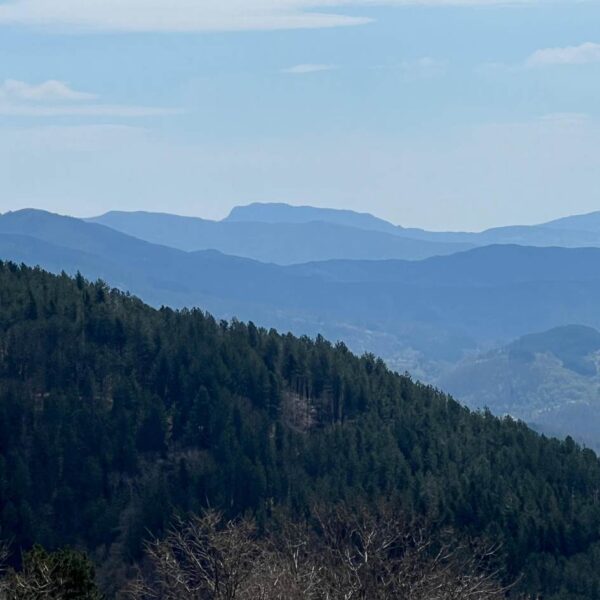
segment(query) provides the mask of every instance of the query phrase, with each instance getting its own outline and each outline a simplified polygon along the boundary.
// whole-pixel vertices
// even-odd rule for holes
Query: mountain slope
[[[563,219],[542,225],[501,227],[477,233],[463,232],[433,232],[396,226],[367,213],[281,204],[253,204],[234,208],[229,216],[222,221],[212,221],[196,218],[156,213],[136,212],[130,213],[114,211],[88,220],[153,243],[165,245],[187,251],[213,249],[229,254],[285,265],[331,260],[384,260],[388,259],[421,260],[429,257],[449,255],[472,248],[498,244],[543,247],[600,247],[600,231],[595,223],[598,218],[596,213]]]
[[[480,246],[496,244],[513,244],[542,247],[550,247],[554,246],[571,248],[584,247],[600,247],[600,231],[570,230],[568,227],[561,229],[557,226],[544,225],[521,225],[493,228],[479,232],[433,232],[416,229],[402,229],[402,234],[413,238],[431,242],[464,243]]]
[[[543,228],[554,229],[567,230],[579,232],[592,232],[597,234],[600,233],[600,211],[596,211],[587,214],[571,216],[551,221],[542,225]]]
[[[294,206],[282,203],[255,203],[245,206],[238,206],[233,208],[225,221],[234,222],[257,222],[277,224],[324,222],[360,229],[377,231],[396,234],[398,228],[391,223],[368,213],[361,213],[349,210],[320,208],[309,206]]]
[[[461,535],[484,536],[503,546],[502,566],[511,580],[522,572],[521,589],[555,600],[579,597],[596,600],[600,579],[592,565],[600,547],[600,507],[596,501],[600,464],[594,453],[576,448],[575,443],[544,439],[516,422],[471,413],[444,395],[395,374],[373,357],[356,358],[343,346],[280,335],[236,322],[223,324],[198,311],[154,310],[105,286],[2,263],[0,270],[0,520],[2,537],[12,539],[17,549],[39,542],[50,548],[71,544],[91,551],[100,565],[104,584],[115,584],[126,563],[139,556],[143,537],[163,532],[172,515],[211,506],[225,510],[228,517],[250,512],[265,524],[279,510],[305,515],[318,502],[352,501],[374,506],[384,499],[411,518],[424,517],[438,529],[453,526]]]
[[[34,211],[0,217],[0,258],[29,262],[59,272],[63,269],[105,279],[111,284],[131,291],[156,306],[200,306],[223,318],[235,316],[301,334],[323,333],[332,339],[344,339],[355,351],[375,351],[400,370],[410,369],[418,376],[432,379],[447,363],[459,360],[465,351],[506,342],[524,334],[571,323],[600,327],[596,298],[600,295],[600,249],[527,248],[512,246],[497,246],[420,261],[336,261],[284,267],[224,255],[213,251],[188,253],[146,242],[99,225]],[[40,235],[46,247],[31,246],[23,236]]]
[[[281,268],[212,251],[189,253],[151,243],[126,235],[104,226],[40,211],[26,210],[0,216],[0,242],[4,258],[19,261],[26,257],[28,262],[56,271],[64,269],[71,273],[80,270],[90,277],[100,277],[121,288],[130,290],[159,305],[163,303],[178,306],[186,304],[198,305],[205,296],[217,295],[222,302],[244,295],[255,287],[267,295],[274,285],[283,290],[290,281]],[[36,246],[30,246],[30,237],[39,240]]]
[[[326,280],[345,282],[401,283],[408,284],[450,286],[495,286],[534,282],[583,282],[600,280],[600,270],[596,261],[600,253],[597,248],[543,248],[512,245],[491,245],[447,256],[433,257],[420,261],[328,261],[292,266],[287,270],[303,275],[319,276]]]
[[[469,248],[469,244],[421,241],[397,236],[393,233],[379,231],[369,227],[365,229],[343,223],[322,221],[312,222],[296,221],[289,223],[239,221],[234,219],[217,222],[195,218],[164,214],[139,212],[127,213],[114,211],[87,221],[105,225],[123,233],[154,243],[166,245],[186,251],[214,249],[225,253],[283,265],[338,258],[361,259],[380,259],[393,258],[416,260],[440,254],[448,254]]]
[[[438,385],[469,405],[475,408],[487,407],[496,414],[509,414],[526,421],[546,432],[560,436],[572,435],[596,449],[600,448],[600,333],[592,328],[580,326],[568,326],[553,329],[544,333],[525,336],[502,348],[477,357],[466,360],[438,380]]]
[[[465,244],[476,246],[483,246],[493,244],[515,244],[546,247],[551,246],[569,247],[600,246],[600,212],[568,217],[539,225],[498,227],[479,232],[434,232],[421,229],[396,226],[373,215],[342,210],[317,208],[307,206],[299,207],[282,204],[254,204],[247,206],[234,208],[228,219],[244,221],[260,221],[283,224],[297,222],[319,221],[351,225],[358,228],[375,229],[399,236],[431,242]]]

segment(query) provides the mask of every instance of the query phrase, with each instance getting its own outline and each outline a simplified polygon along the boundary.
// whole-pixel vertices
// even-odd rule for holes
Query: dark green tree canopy
[[[317,501],[376,503],[385,498],[405,514],[417,514],[434,524],[501,543],[508,577],[522,576],[521,587],[553,599],[600,599],[600,575],[594,567],[600,554],[600,465],[595,454],[571,442],[546,439],[514,421],[470,412],[444,394],[389,371],[381,360],[369,355],[356,357],[342,344],[284,335],[235,321],[221,323],[199,310],[155,310],[101,282],[92,283],[11,264],[0,264],[0,538],[13,541],[13,556],[37,543],[51,550],[69,545],[87,550],[97,562],[105,589],[122,574],[123,564],[139,559],[146,537],[163,534],[173,517],[213,506],[229,516],[253,514],[260,526],[273,518],[274,510],[294,515],[308,514]]]

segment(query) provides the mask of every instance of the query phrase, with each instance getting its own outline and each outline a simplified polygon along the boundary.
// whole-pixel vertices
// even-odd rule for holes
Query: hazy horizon
[[[118,207],[111,208],[101,213],[77,212],[79,211],[62,212],[43,206],[23,206],[2,210],[0,214],[30,209],[35,210],[41,210],[65,216],[69,216],[81,219],[90,219],[111,212],[136,212],[162,214],[190,218],[196,218],[213,221],[220,221],[226,219],[232,209],[253,204],[285,204],[289,206],[339,210],[350,210],[357,213],[369,214],[402,227],[423,229],[433,232],[454,232],[477,233],[498,227],[538,225],[551,221],[567,217],[583,215],[600,212],[600,206],[595,210],[578,213],[574,212],[566,212],[549,219],[534,219],[530,222],[509,222],[490,226],[489,228],[472,229],[462,228],[453,229],[445,228],[427,227],[416,224],[406,224],[365,209],[351,209],[326,205],[319,206],[310,203],[262,202],[245,202],[233,203],[218,216],[169,211],[167,206],[162,209],[153,210],[143,209],[122,209]]]
[[[600,40],[595,23],[600,22],[600,2],[461,0],[346,0],[324,1],[222,0],[203,3],[201,10],[178,0],[169,6],[125,0],[116,12],[109,3],[27,0],[0,4],[0,150],[1,211],[31,206],[66,214],[95,215],[111,209],[165,211],[219,219],[234,205],[256,202],[281,202],[366,211],[407,227],[473,231],[510,224],[531,224],[600,208]]]

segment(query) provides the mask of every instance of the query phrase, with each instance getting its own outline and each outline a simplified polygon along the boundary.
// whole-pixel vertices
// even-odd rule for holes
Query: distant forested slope
[[[546,432],[564,436],[569,434],[596,450],[600,448],[600,332],[588,327],[571,325],[525,336],[501,348],[476,356],[467,358],[451,369],[438,380],[438,385],[472,408],[488,407],[495,415],[510,414]]]
[[[228,515],[255,514],[260,524],[268,522],[277,507],[296,515],[307,514],[317,501],[389,502],[405,514],[423,516],[438,529],[448,525],[465,535],[483,536],[501,544],[508,579],[522,575],[519,586],[553,599],[600,599],[600,575],[594,567],[600,554],[600,463],[593,452],[579,449],[570,439],[564,442],[542,438],[520,423],[472,413],[442,394],[389,371],[380,359],[353,356],[344,346],[259,329],[250,324],[219,322],[200,311],[155,310],[107,286],[5,263],[0,266],[0,537],[12,541],[17,550],[38,542],[50,549],[65,545],[87,549],[101,566],[106,581],[117,581],[125,563],[139,558],[143,541],[150,533],[161,534],[174,515],[198,510],[207,505],[225,510]]]

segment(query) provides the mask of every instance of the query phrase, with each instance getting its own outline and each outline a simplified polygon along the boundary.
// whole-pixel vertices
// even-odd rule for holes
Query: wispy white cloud
[[[583,113],[549,113],[551,114],[542,115],[539,119],[543,122],[568,126],[582,126],[591,121],[590,115]]]
[[[40,102],[55,101],[82,101],[95,99],[97,95],[79,91],[73,89],[63,82],[55,80],[49,80],[39,84],[31,84],[21,81],[10,79],[6,79],[0,86],[0,99]]]
[[[172,0],[168,2],[162,0],[59,0],[14,0],[5,4],[0,4],[0,23],[66,28],[91,31],[160,31],[183,32],[292,29],[333,27],[364,24],[371,19],[326,12],[320,10],[347,4],[336,0]]]
[[[398,63],[394,63],[385,65],[378,65],[372,68],[379,70],[383,69],[399,71],[410,78],[427,78],[433,76],[438,75],[444,71],[448,65],[447,61],[440,60],[429,57],[419,57],[421,58],[405,60]]]
[[[479,73],[488,75],[502,73],[517,73],[539,68],[558,66],[583,65],[587,64],[600,63],[600,43],[587,42],[576,46],[556,47],[538,49],[526,58],[517,63],[491,62],[485,63],[476,68]]]
[[[420,5],[427,6],[488,6],[524,4],[544,4],[554,0],[201,0],[84,0],[13,0],[6,3],[0,3],[0,24],[18,24],[47,27],[72,28],[91,31],[160,31],[183,32],[321,28],[360,25],[372,21],[368,16],[352,16],[340,13],[345,7],[394,6]]]
[[[180,113],[178,109],[158,107],[105,104],[90,101],[97,99],[97,95],[75,90],[63,82],[55,80],[50,80],[37,84],[33,84],[8,78],[0,86],[0,116],[25,117],[60,117],[67,116],[131,118],[157,116]]]
[[[319,72],[335,70],[338,68],[336,65],[326,64],[299,64],[282,70],[283,74],[284,73],[296,75],[301,75],[314,73]]]
[[[560,47],[541,49],[533,53],[527,60],[527,66],[532,67],[539,67],[555,65],[576,65],[596,63],[600,63],[600,43],[587,42],[577,46]]]

